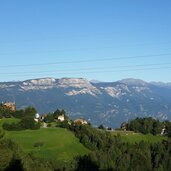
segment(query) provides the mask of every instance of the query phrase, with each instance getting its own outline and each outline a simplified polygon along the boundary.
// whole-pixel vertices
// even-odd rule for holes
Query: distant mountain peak
[[[162,87],[170,87],[171,86],[171,82],[166,83],[162,82],[150,82],[150,84],[151,84]]]
[[[100,83],[102,81],[96,80],[90,80],[91,83]]]
[[[129,79],[124,79],[117,82],[123,83],[129,85],[133,85],[144,86],[148,84],[148,83],[140,79],[128,78]]]
[[[82,78],[62,78],[58,80],[58,85],[61,87],[75,87],[80,88],[92,86],[90,82],[86,79]]]
[[[34,79],[23,81],[23,85],[26,85],[24,86],[29,85],[40,86],[49,85],[53,85],[56,81],[56,79],[54,78],[40,78],[38,79]]]

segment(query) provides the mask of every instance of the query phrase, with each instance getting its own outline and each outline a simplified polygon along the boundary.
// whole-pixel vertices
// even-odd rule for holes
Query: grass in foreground
[[[36,130],[32,130],[12,131],[5,131],[5,137],[11,139],[19,145],[23,150],[23,151],[31,153],[35,156],[40,158],[53,159],[67,161],[72,160],[75,156],[79,155],[83,155],[89,153],[89,150],[83,146],[75,136],[73,133],[66,129],[60,128],[43,128]],[[4,122],[10,123],[19,121],[17,120],[12,118],[9,119],[4,119],[0,120],[0,125],[1,127]]]
[[[23,150],[23,151],[32,153],[37,157],[43,158],[47,158],[61,160],[69,160],[78,155],[83,155],[88,153],[89,152],[79,141],[74,135],[73,133],[65,129],[59,128],[43,128],[38,130],[34,130],[14,131],[6,132],[6,138],[10,138],[11,139],[15,142],[20,145]]]

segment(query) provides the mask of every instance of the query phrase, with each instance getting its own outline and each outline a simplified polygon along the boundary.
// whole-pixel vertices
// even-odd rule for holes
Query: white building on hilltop
[[[37,113],[36,112],[34,120],[37,122],[39,121],[40,115]]]
[[[59,116],[58,115],[58,120],[62,122],[65,120],[64,114],[63,114]]]

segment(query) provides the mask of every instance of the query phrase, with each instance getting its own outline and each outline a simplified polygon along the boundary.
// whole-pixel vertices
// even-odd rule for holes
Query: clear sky
[[[171,82],[171,4],[170,0],[104,0],[0,0],[0,81],[6,81],[23,80],[35,78],[50,77],[60,78],[63,77],[83,77],[90,80],[113,81],[119,80],[125,78],[138,78],[147,81],[158,81]]]

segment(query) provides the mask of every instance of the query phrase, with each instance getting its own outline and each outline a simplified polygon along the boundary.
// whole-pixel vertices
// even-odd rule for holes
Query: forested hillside
[[[39,120],[37,124],[41,127],[45,123],[49,124],[47,128],[31,127],[35,124],[31,124],[30,120],[26,123],[27,127],[23,127],[14,131],[11,126],[23,126],[21,121],[25,118],[33,118],[33,114],[37,111],[33,108],[29,107],[21,111],[6,111],[8,115],[4,115],[0,122],[0,170],[35,171],[40,171],[44,170],[49,171],[61,170],[76,171],[107,171],[111,170],[116,171],[123,171],[127,170],[138,171],[142,170],[153,171],[171,171],[171,139],[169,138],[171,134],[171,124],[169,121],[161,122],[152,118],[138,118],[127,123],[124,128],[117,130],[105,129],[105,127],[99,126],[99,128],[95,128],[90,124],[83,124],[80,122],[74,122],[67,117],[62,122],[55,119],[57,115],[65,111],[61,110],[57,110],[53,113],[49,113],[46,117],[49,119]],[[160,135],[160,130],[164,125],[167,133],[167,134]],[[8,127],[3,126],[8,124]],[[131,130],[130,132],[126,130]],[[136,139],[138,134],[138,139]]]

